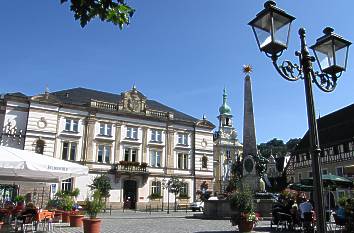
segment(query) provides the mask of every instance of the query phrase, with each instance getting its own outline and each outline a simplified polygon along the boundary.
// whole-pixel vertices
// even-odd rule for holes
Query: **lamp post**
[[[162,190],[163,188],[162,197],[162,211],[164,211],[164,192],[166,183],[166,179],[164,177],[162,180]]]
[[[164,189],[167,189],[168,193],[168,198],[167,202],[168,200],[167,207],[167,214],[171,213],[170,212],[169,206],[170,206],[169,200],[171,184],[171,180],[168,180],[167,183],[165,178],[163,178],[162,183]]]
[[[310,153],[312,160],[312,166],[314,178],[315,204],[317,219],[317,231],[321,233],[326,233],[325,220],[325,216],[323,204],[323,193],[320,162],[320,149],[317,124],[315,114],[312,87],[313,81],[322,91],[329,92],[334,91],[338,79],[346,68],[347,64],[348,50],[351,43],[340,36],[334,33],[332,28],[325,28],[323,32],[325,35],[316,40],[316,44],[311,47],[316,57],[310,55],[305,39],[306,33],[304,28],[299,28],[299,33],[301,44],[301,50],[295,53],[299,60],[299,65],[287,60],[278,64],[278,59],[287,48],[290,32],[291,23],[296,18],[277,7],[275,1],[267,1],[264,5],[264,9],[257,14],[256,18],[252,20],[249,24],[253,29],[259,49],[272,59],[273,64],[278,73],[287,80],[292,81],[303,79],[305,84],[305,90],[309,131],[310,147]],[[313,70],[313,63],[316,59],[320,68],[320,72]]]

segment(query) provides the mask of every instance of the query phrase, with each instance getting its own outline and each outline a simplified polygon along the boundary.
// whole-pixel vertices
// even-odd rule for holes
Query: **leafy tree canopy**
[[[103,175],[95,177],[91,185],[89,185],[90,189],[93,190],[97,190],[100,194],[101,196],[106,198],[110,196],[110,190],[112,189],[111,186],[109,177],[107,175],[103,174]]]
[[[70,0],[70,6],[70,10],[74,12],[74,16],[75,20],[79,20],[82,28],[92,19],[98,17],[102,21],[110,22],[122,29],[124,25],[128,25],[135,11],[135,10],[128,5],[124,0]],[[60,0],[61,4],[68,2],[69,0]]]
[[[302,140],[297,138],[291,139],[285,144],[284,144],[283,140],[282,140],[275,138],[265,143],[262,143],[258,145],[258,149],[259,149],[261,155],[267,158],[272,154],[274,155],[283,156],[288,152],[292,152],[295,148],[298,143]]]

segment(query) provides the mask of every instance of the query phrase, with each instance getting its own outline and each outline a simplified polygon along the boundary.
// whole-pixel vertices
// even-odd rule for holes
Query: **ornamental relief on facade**
[[[146,97],[144,96],[134,88],[132,90],[124,93],[122,93],[122,97],[123,107],[124,110],[133,112],[137,113],[141,112],[145,112],[146,108]]]

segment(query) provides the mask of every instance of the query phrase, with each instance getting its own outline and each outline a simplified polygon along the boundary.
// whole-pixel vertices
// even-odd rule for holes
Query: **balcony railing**
[[[137,165],[127,164],[126,165],[120,164],[114,164],[114,165],[113,169],[118,172],[123,172],[140,173],[146,173],[147,171],[147,170],[146,166]]]

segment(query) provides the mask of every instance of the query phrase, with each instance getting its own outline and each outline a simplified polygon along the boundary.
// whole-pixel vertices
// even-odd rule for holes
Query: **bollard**
[[[110,205],[110,216],[112,213],[112,205]]]

